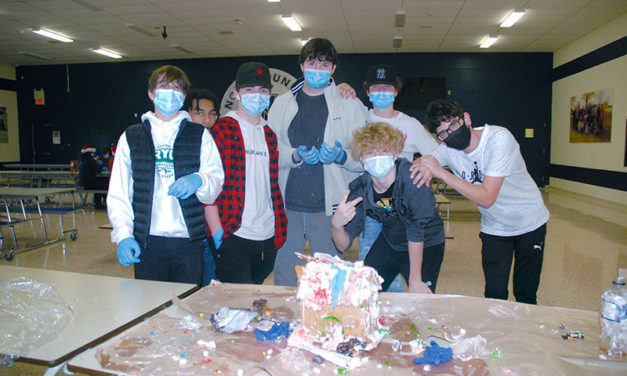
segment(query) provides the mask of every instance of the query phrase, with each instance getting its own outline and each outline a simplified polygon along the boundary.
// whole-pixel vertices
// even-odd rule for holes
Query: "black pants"
[[[485,297],[498,299],[507,300],[509,277],[513,258],[515,257],[513,283],[514,295],[517,302],[532,304],[537,304],[536,294],[539,285],[543,259],[546,223],[535,230],[521,235],[508,237],[491,235],[481,232],[479,236],[482,241],[482,264],[486,282],[485,287]]]
[[[149,236],[146,249],[141,249],[140,262],[134,265],[135,279],[141,279],[199,284],[202,282],[203,260],[203,251],[204,245],[201,239],[192,241],[188,238],[174,238],[155,236]]]
[[[368,253],[364,261],[365,265],[373,267],[384,280],[382,287],[382,291],[386,291],[398,273],[402,274],[407,284],[409,284],[410,268],[409,251],[397,251],[391,248],[384,239],[383,234],[380,234]],[[428,285],[432,292],[435,292],[440,269],[443,260],[445,244],[441,244],[424,248],[421,270],[421,275],[422,281]]]
[[[277,252],[274,243],[274,237],[261,241],[250,240],[239,237],[234,234],[224,238],[220,247],[214,254],[216,266],[216,276],[221,282],[234,283],[262,284],[267,277],[272,272]]]

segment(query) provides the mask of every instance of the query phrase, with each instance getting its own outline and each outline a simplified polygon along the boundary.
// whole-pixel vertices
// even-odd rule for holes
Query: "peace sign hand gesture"
[[[354,218],[356,214],[355,206],[364,200],[361,196],[351,201],[347,201],[350,194],[350,190],[351,189],[347,190],[342,199],[339,203],[337,208],[332,218],[332,226],[336,228],[342,228]]]

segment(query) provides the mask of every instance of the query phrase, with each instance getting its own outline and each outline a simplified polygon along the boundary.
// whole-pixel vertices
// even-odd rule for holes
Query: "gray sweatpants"
[[[275,285],[296,286],[297,282],[294,266],[302,264],[302,260],[297,257],[294,252],[298,252],[303,253],[307,241],[308,241],[312,255],[317,252],[325,253],[342,258],[341,254],[337,250],[332,240],[331,231],[331,216],[326,216],[324,212],[314,213],[297,212],[289,210],[286,210],[288,221],[287,239],[282,248],[278,251],[275,262],[273,276]]]

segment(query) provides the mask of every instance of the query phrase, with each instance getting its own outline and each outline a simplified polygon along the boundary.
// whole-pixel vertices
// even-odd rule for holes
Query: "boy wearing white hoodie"
[[[107,199],[108,216],[113,228],[111,240],[118,244],[117,254],[119,262],[126,266],[134,264],[135,278],[142,279],[194,283],[200,284],[202,279],[203,240],[206,234],[203,203],[211,204],[220,193],[224,179],[224,173],[219,153],[209,132],[199,124],[192,123],[188,113],[180,110],[190,83],[184,72],[177,67],[168,65],[155,69],[148,82],[148,96],[154,104],[154,112],[149,111],[141,116],[142,123],[129,126],[119,139]]]

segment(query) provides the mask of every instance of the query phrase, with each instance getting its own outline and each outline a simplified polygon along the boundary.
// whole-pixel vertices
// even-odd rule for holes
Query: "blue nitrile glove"
[[[216,251],[217,250],[220,248],[220,247],[222,243],[222,238],[224,231],[223,229],[219,229],[213,236],[213,239]]]
[[[121,264],[125,266],[129,266],[133,263],[139,263],[140,261],[139,257],[141,253],[140,247],[137,241],[132,237],[124,239],[118,243],[117,253],[118,259]]]
[[[311,150],[307,151],[307,146],[301,144],[296,150],[296,155],[308,165],[316,165],[319,161],[319,153],[318,149],[314,146],[311,147]]]
[[[332,147],[325,142],[322,143],[320,150],[320,159],[319,157],[321,163],[328,164],[341,161],[345,153],[340,142],[336,140],[334,148]]]
[[[104,165],[103,164],[103,161],[101,160],[97,160],[97,164],[100,166]]]
[[[178,179],[173,183],[169,186],[168,194],[174,196],[179,199],[186,199],[196,192],[202,185],[202,180],[200,176],[194,173],[182,177]]]

